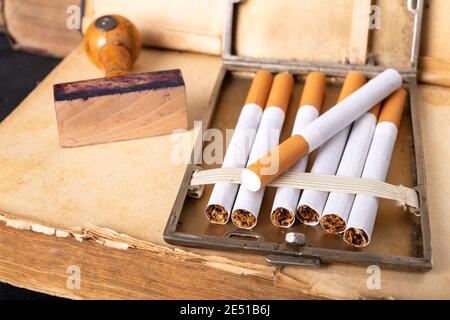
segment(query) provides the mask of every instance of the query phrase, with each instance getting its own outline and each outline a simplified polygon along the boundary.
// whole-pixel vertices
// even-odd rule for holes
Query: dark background
[[[15,108],[37,85],[55,66],[59,63],[60,59],[44,57],[21,52],[16,52],[12,50],[5,35],[0,34],[0,121],[7,117]],[[57,299],[54,297],[27,290],[14,287],[0,282],[0,300],[21,299]]]

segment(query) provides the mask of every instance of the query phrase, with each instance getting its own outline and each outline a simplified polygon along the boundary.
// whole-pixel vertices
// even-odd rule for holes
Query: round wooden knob
[[[127,19],[118,15],[107,15],[96,19],[88,28],[84,37],[84,44],[85,50],[89,58],[96,66],[105,71],[107,77],[120,75],[128,73],[140,53],[141,47],[141,40],[140,35],[136,27]]]

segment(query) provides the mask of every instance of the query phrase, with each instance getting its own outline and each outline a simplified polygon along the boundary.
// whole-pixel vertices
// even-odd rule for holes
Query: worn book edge
[[[0,211],[0,221],[3,221],[7,227],[11,227],[19,230],[30,231],[60,238],[71,238],[80,242],[87,241],[93,241],[104,246],[121,250],[136,249],[161,254],[166,254],[181,260],[192,259],[198,260],[207,265],[221,270],[239,274],[256,276],[269,279],[273,278],[275,272],[273,267],[233,260],[224,257],[203,255],[191,252],[175,247],[166,247],[142,240],[137,239],[127,235],[119,233],[111,229],[101,227],[88,223],[82,227],[78,226],[70,228],[61,228],[54,226],[44,224],[34,220],[26,219]]]

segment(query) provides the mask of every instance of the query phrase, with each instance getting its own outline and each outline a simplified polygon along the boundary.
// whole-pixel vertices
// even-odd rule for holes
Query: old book
[[[74,29],[77,23],[77,19],[80,20],[81,8],[81,0],[1,0],[0,5],[3,10],[3,16],[0,11],[0,23],[9,36],[14,49],[23,50],[51,56],[65,56],[82,40],[80,30]]]

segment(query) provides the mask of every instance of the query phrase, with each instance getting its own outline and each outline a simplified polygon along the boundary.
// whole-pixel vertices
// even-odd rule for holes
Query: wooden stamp
[[[174,130],[180,128],[187,128],[188,124],[185,87],[183,78],[180,70],[173,70],[161,71],[138,74],[127,74],[139,55],[141,43],[139,33],[132,23],[121,16],[102,16],[91,24],[86,33],[84,40],[85,49],[92,62],[107,73],[105,78],[58,84],[54,85],[54,97],[60,145],[64,147],[71,147],[104,143],[169,134]]]

